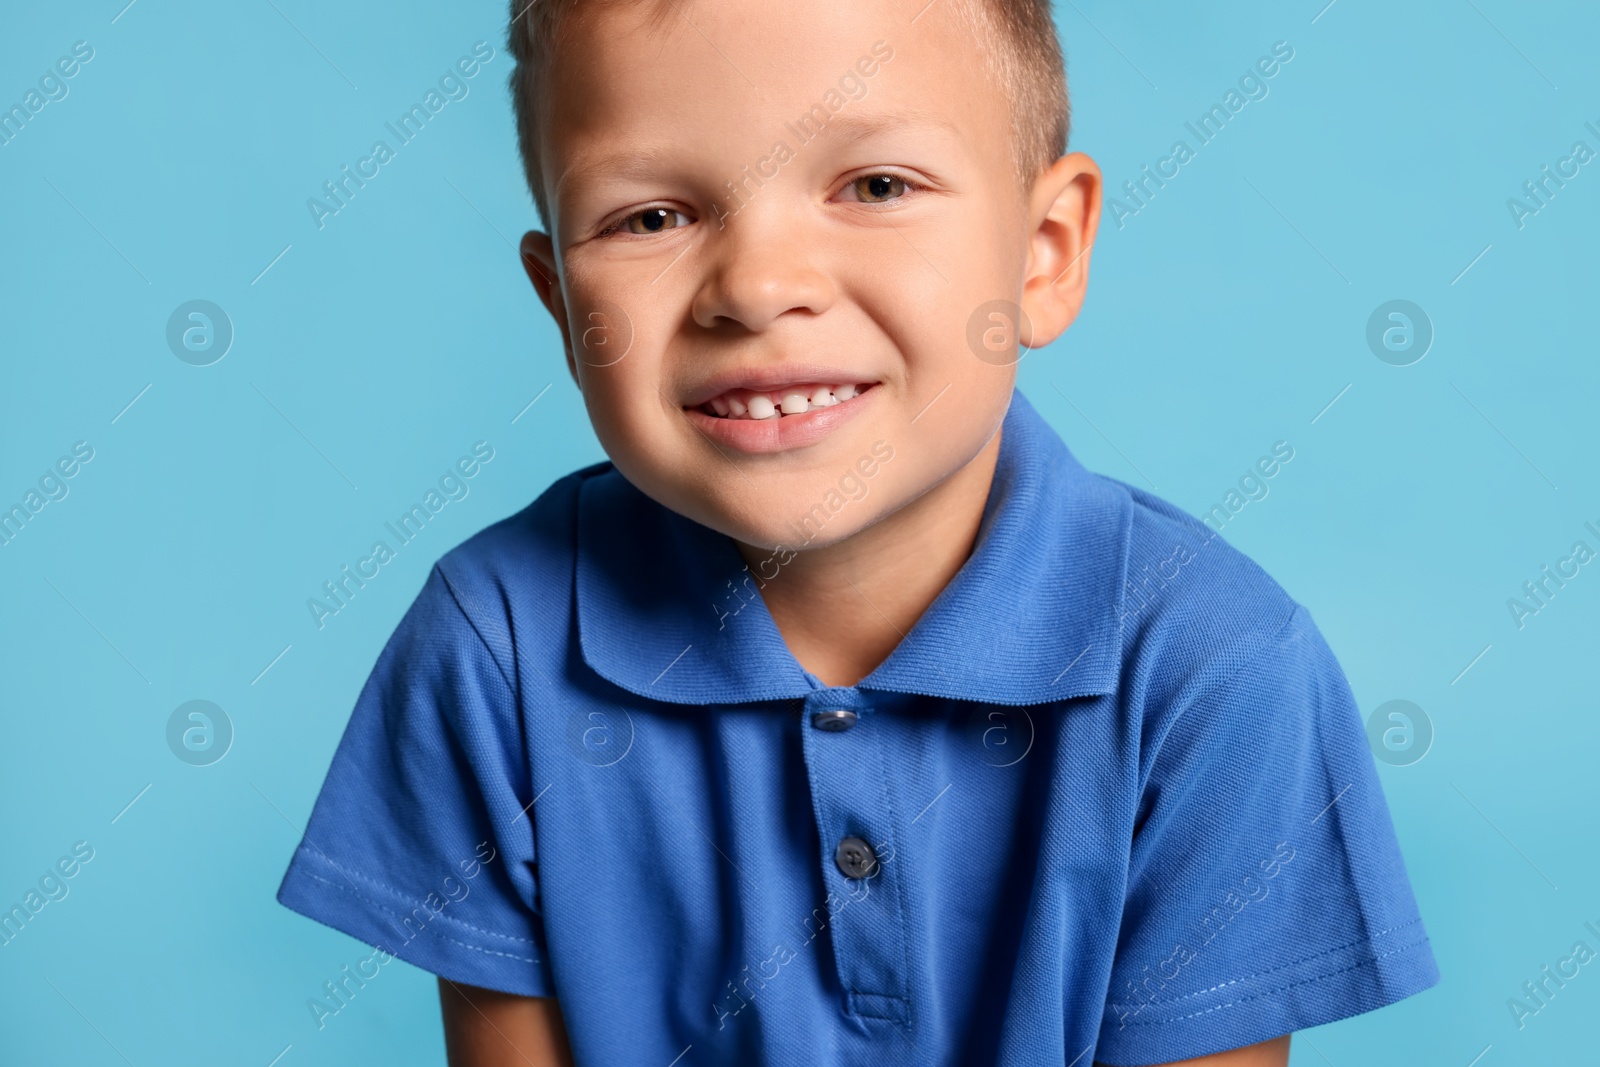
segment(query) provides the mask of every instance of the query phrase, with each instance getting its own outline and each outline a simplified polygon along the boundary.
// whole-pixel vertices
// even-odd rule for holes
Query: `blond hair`
[[[934,0],[953,8],[975,31],[974,38],[991,75],[998,81],[1010,103],[1014,161],[1019,179],[1025,185],[1066,151],[1070,128],[1070,109],[1064,65],[1049,0]],[[543,186],[538,119],[546,88],[540,79],[579,0],[510,0],[508,48],[515,61],[509,80],[525,177],[546,230],[552,222],[547,194]],[[598,6],[639,0],[582,0],[586,14]],[[657,5],[656,16],[663,20],[682,0],[671,0]]]

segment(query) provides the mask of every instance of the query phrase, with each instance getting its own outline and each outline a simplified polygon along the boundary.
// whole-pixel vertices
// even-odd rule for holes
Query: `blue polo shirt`
[[[1349,685],[1310,617],[1262,571],[1190,516],[1143,491],[1086,471],[1019,393],[1004,422],[998,464],[974,553],[890,657],[854,687],[827,687],[792,657],[757,592],[728,600],[755,587],[732,541],[653,502],[605,463],[565,476],[523,511],[486,529],[440,559],[368,678],[278,896],[281,903],[447,979],[520,994],[558,997],[579,1064],[1159,1064],[1237,1047],[1381,1007],[1438,981]]]

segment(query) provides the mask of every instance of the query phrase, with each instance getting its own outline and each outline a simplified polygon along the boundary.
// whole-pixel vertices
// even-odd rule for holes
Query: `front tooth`
[[[837,402],[827,386],[823,386],[815,390],[810,396],[809,401],[812,407],[824,407],[829,406]]]
[[[777,408],[769,397],[763,394],[755,394],[749,400],[747,406],[750,417],[754,419],[764,419],[774,416],[777,412]]]
[[[795,414],[804,412],[809,409],[810,401],[806,395],[798,391],[790,391],[782,394],[779,406],[784,414]]]
[[[747,407],[745,403],[736,396],[730,394],[727,398],[727,406],[733,417],[742,417],[746,415]]]
[[[845,384],[840,386],[835,387],[832,391],[835,398],[841,401],[850,399],[857,395],[857,387],[853,384]]]
[[[730,407],[727,401],[719,396],[710,401],[712,407],[718,416],[728,416]]]

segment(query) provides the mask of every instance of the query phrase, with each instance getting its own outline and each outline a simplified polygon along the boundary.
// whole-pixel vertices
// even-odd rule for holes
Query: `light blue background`
[[[1,554],[0,904],[9,908],[74,841],[89,840],[96,856],[0,955],[0,1063],[149,1064],[443,1063],[432,976],[395,963],[318,1032],[305,1001],[365,948],[278,906],[272,898],[364,676],[437,555],[601,454],[512,245],[535,218],[514,151],[501,3],[423,4],[100,0],[72,5],[9,5],[0,39],[0,104],[13,103],[78,39],[96,56],[0,155],[0,504],[9,505],[80,438],[96,456]],[[1590,965],[1519,1031],[1505,1001],[1600,922],[1595,675],[1600,567],[1588,567],[1519,631],[1505,602],[1600,520],[1595,323],[1600,164],[1590,165],[1519,231],[1505,202],[1600,122],[1599,14],[1592,4],[1466,0],[1158,5],[1081,0],[1058,8],[1074,92],[1074,147],[1097,157],[1113,190],[1157,158],[1278,39],[1294,46],[1295,59],[1135,217],[1102,227],[1087,310],[1064,340],[1023,360],[1020,383],[1085,463],[1203,513],[1280,438],[1296,457],[1225,531],[1314,612],[1367,711],[1399,697],[1424,707],[1438,734],[1424,760],[1380,771],[1444,982],[1397,1006],[1297,1038],[1294,1065],[1549,1064],[1593,1057],[1600,1013],[1600,965]],[[447,509],[320,632],[304,604],[480,438],[497,456]],[[479,39],[496,49],[484,71],[321,232],[304,204]],[[173,708],[198,697],[225,707],[237,734],[225,760],[200,769],[174,759],[163,734]],[[221,304],[237,332],[226,359],[201,369],[174,359],[163,336],[172,309],[195,297]],[[1372,309],[1398,297],[1425,307],[1438,335],[1422,362],[1398,368],[1377,360],[1363,339]]]

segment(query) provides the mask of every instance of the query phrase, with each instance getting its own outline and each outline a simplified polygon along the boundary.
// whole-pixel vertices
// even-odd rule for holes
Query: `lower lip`
[[[817,443],[870,404],[878,391],[878,385],[873,385],[846,401],[802,413],[758,419],[715,417],[695,408],[683,409],[690,422],[715,443],[753,454],[775,453],[804,447]]]

